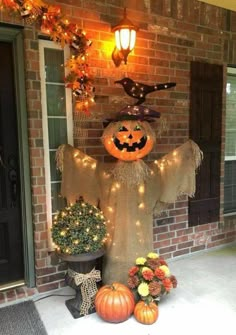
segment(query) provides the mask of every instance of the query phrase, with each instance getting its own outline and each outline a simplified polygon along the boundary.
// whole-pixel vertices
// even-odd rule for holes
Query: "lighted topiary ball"
[[[52,239],[55,244],[57,251],[61,253],[73,255],[84,253],[95,252],[101,249],[105,243],[107,234],[106,221],[102,211],[98,208],[80,199],[76,203],[61,210],[54,218],[52,229]]]

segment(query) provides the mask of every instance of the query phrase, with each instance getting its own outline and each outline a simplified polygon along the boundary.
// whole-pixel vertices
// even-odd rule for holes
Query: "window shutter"
[[[203,152],[204,156],[203,161],[196,176],[196,192],[195,197],[189,200],[189,226],[194,226],[207,223],[214,222],[219,220],[220,197],[220,170],[221,148],[222,107],[223,77],[223,66],[219,65],[197,62],[191,62],[190,79],[190,138],[196,142]]]

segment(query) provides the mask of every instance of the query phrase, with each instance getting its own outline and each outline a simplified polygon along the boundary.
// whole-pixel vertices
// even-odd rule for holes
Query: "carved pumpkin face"
[[[147,155],[152,149],[155,142],[155,134],[151,127],[149,123],[145,121],[129,120],[124,120],[122,121],[114,122],[109,124],[105,129],[103,133],[102,140],[104,146],[108,152],[113,156],[121,160],[126,161],[133,161],[141,158]]]

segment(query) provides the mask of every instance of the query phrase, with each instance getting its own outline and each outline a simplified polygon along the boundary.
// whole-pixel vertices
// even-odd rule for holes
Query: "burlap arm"
[[[201,163],[203,156],[203,154],[197,144],[191,140],[188,141],[160,159],[151,164],[151,167],[157,176],[158,186],[160,187],[160,191],[158,193],[158,198],[156,198],[155,210],[155,214],[159,214],[163,210],[167,208],[168,204],[173,203],[177,200],[179,196],[184,194],[190,197],[194,197],[196,186],[196,176],[197,170]]]
[[[57,166],[62,174],[62,179],[61,192],[62,196],[66,198],[68,203],[74,203],[81,195],[85,201],[97,206],[100,195],[100,189],[97,177],[97,169],[98,163],[96,160],[85,154],[81,151],[69,145],[62,144],[58,149],[56,154]]]

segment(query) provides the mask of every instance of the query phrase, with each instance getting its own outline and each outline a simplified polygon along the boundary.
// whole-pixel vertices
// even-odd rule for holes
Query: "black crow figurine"
[[[146,98],[146,95],[152,92],[159,90],[167,89],[176,86],[176,83],[170,82],[159,84],[153,85],[149,85],[133,81],[133,80],[127,77],[124,78],[120,80],[114,82],[122,85],[126,93],[130,96],[134,98],[139,99],[138,100],[135,105],[138,105],[143,104]]]

